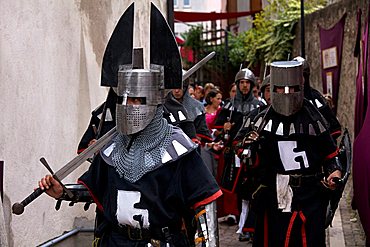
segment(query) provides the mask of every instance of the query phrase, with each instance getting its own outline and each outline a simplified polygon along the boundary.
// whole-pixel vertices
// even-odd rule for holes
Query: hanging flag
[[[332,96],[334,107],[333,111],[336,115],[338,98],[340,76],[341,64],[342,49],[346,12],[342,17],[339,22],[329,29],[325,29],[319,26],[319,27],[321,54],[322,70],[323,94],[329,94]]]
[[[370,109],[368,105],[370,92],[368,86],[369,82],[369,78],[368,74],[370,70],[368,46],[369,24],[369,17],[366,23],[362,39],[363,43],[362,46],[363,50],[359,57],[359,74],[357,75],[356,86],[355,126],[355,139],[353,145],[353,207],[357,210],[366,236],[369,241],[370,237],[370,155],[369,151],[370,141]],[[360,17],[357,22],[361,22]],[[366,111],[365,115],[362,114]]]
[[[367,82],[368,74],[366,69],[369,65],[368,60],[368,45],[369,25],[369,21],[365,25],[365,29],[361,39],[361,9],[358,10],[357,17],[357,29],[358,35],[355,47],[354,56],[358,58],[358,73],[356,79],[356,87],[355,110],[354,136],[356,138],[363,124],[365,116],[367,103],[366,101],[365,86],[365,82]]]
[[[4,179],[3,181],[4,173],[4,162],[2,161],[0,161],[0,203],[2,203],[3,199],[3,183]]]

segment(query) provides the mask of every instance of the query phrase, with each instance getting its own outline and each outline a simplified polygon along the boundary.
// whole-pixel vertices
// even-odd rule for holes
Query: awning
[[[208,12],[188,12],[174,11],[174,16],[175,22],[194,22],[211,21],[223,19],[229,19],[252,15],[261,11],[262,10],[258,10],[256,11],[235,12],[224,13]]]

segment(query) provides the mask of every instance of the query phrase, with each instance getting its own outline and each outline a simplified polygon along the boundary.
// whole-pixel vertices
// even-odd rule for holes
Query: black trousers
[[[325,229],[325,218],[329,195],[330,191],[318,184],[313,184],[310,186],[305,186],[293,188],[293,193],[292,212],[282,212],[277,206],[276,192],[275,188],[263,188],[252,203],[253,210],[256,214],[256,224],[253,247],[262,247],[266,241],[270,247],[277,247],[284,246],[286,241],[289,239],[289,247],[299,247],[303,246],[312,247],[319,247],[326,246]]]

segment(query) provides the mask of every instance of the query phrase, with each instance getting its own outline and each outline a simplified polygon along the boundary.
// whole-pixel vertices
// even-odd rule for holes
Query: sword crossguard
[[[72,198],[74,196],[72,192],[68,189],[66,187],[54,173],[53,171],[44,157],[42,157],[41,156],[40,161],[53,176],[54,179],[58,181],[61,185],[63,189],[63,190],[68,196],[68,197]]]

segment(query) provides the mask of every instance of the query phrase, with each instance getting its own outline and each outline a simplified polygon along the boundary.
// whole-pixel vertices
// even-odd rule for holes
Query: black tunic
[[[195,208],[199,206],[208,204],[216,199],[222,194],[216,182],[201,159],[197,152],[193,150],[175,159],[165,163],[159,168],[147,173],[135,183],[131,183],[120,177],[113,166],[107,164],[99,154],[87,172],[78,180],[88,188],[96,203],[98,208],[103,212],[105,222],[108,226],[113,227],[120,225],[130,225],[135,228],[149,228],[155,239],[164,239],[157,234],[163,227],[169,227],[170,231],[176,233],[180,232],[183,217],[185,212],[191,208]],[[139,241],[130,241],[126,238],[115,233],[105,230],[104,234],[106,239],[110,239],[109,243],[113,244],[117,238],[123,239],[130,245]]]
[[[263,246],[264,241],[268,240],[268,246],[284,246],[288,232],[290,232],[289,246],[301,246],[302,240],[302,233],[305,232],[307,242],[307,246],[325,246],[325,215],[329,197],[329,191],[322,186],[320,181],[323,177],[322,173],[326,161],[336,155],[337,148],[330,134],[329,127],[323,117],[311,103],[305,101],[302,109],[297,113],[289,117],[285,117],[277,113],[271,108],[267,114],[264,110],[253,120],[258,123],[258,119],[264,117],[264,122],[258,143],[253,144],[252,148],[256,151],[256,156],[253,156],[255,164],[253,169],[255,178],[262,187],[253,195],[252,205],[257,217],[254,246]],[[291,185],[293,192],[291,212],[283,212],[278,209],[276,189],[276,174],[289,174],[307,176],[299,182]],[[290,222],[292,227],[289,231]]]

